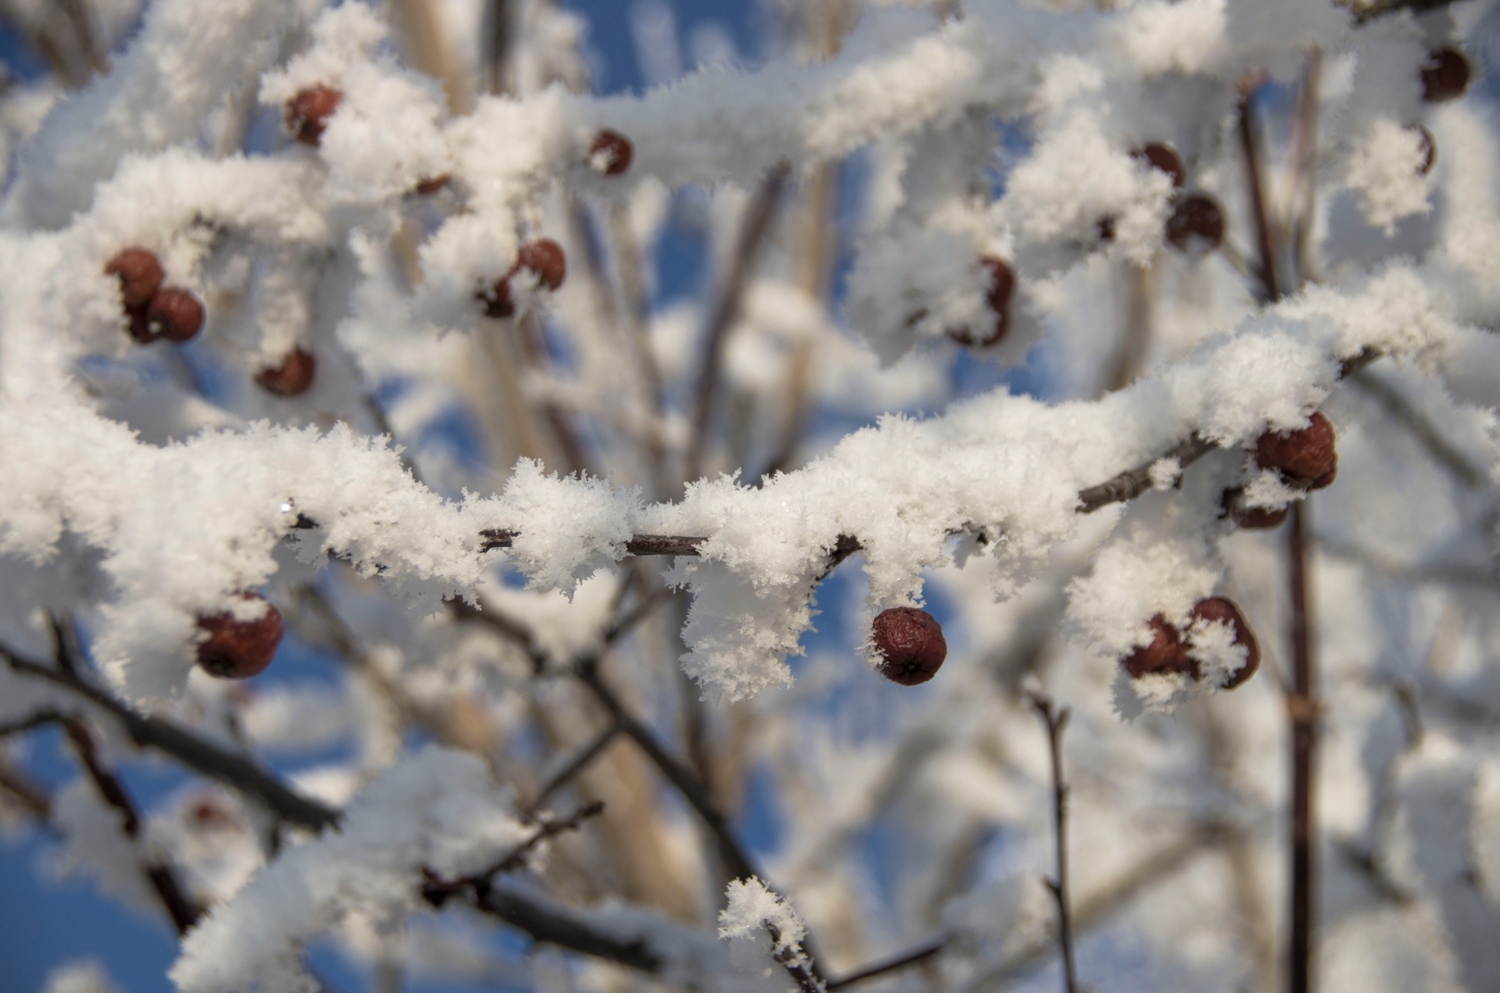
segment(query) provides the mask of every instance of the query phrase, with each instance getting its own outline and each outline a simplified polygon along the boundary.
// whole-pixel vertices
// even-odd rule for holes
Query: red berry
[[[426,196],[436,193],[448,185],[451,180],[451,174],[443,173],[436,176],[419,181],[413,190],[417,195]]]
[[[1189,657],[1179,631],[1167,622],[1162,615],[1156,614],[1148,622],[1152,632],[1152,639],[1148,644],[1138,647],[1129,655],[1122,659],[1121,664],[1129,675],[1134,678],[1157,673],[1187,673],[1195,679],[1199,678],[1199,663]]]
[[[1225,225],[1222,211],[1214,199],[1201,193],[1180,198],[1165,225],[1165,239],[1178,250],[1208,251],[1218,247],[1224,236]]]
[[[271,662],[283,633],[282,617],[275,607],[258,596],[246,593],[241,595],[241,599],[262,601],[265,605],[264,613],[256,619],[243,621],[226,612],[197,618],[197,626],[210,636],[196,647],[198,664],[212,676],[230,679],[245,679],[263,672]]]
[[[510,281],[522,268],[534,273],[540,284],[553,292],[563,284],[566,274],[566,256],[560,245],[550,238],[542,238],[523,245],[518,252],[517,260],[509,272],[486,290],[479,292],[478,297],[485,305],[485,312],[489,317],[503,318],[513,316],[515,308]]]
[[[1418,169],[1418,174],[1427,175],[1434,166],[1436,158],[1436,150],[1435,141],[1431,133],[1425,126],[1416,124],[1407,125],[1407,129],[1417,132],[1421,160]]]
[[[609,129],[603,129],[594,137],[589,149],[589,161],[592,168],[605,176],[616,176],[627,172],[633,158],[633,147],[628,138],[616,131]]]
[[[981,256],[978,263],[987,272],[989,287],[985,299],[996,319],[988,335],[976,336],[970,328],[955,329],[948,332],[950,338],[963,345],[973,347],[988,347],[1001,341],[1008,332],[1009,316],[1009,303],[1014,292],[1015,278],[1013,271],[1007,262],[992,256]]]
[[[1133,156],[1144,161],[1150,166],[1168,175],[1172,182],[1173,190],[1179,190],[1185,186],[1186,173],[1181,159],[1177,152],[1168,144],[1152,142],[1132,152]]]
[[[1234,689],[1250,678],[1258,669],[1260,658],[1258,644],[1246,621],[1235,604],[1226,598],[1214,597],[1198,602],[1191,611],[1191,620],[1230,624],[1234,632],[1233,644],[1245,646],[1247,653],[1245,663],[1238,669],[1226,677],[1222,685],[1222,689]]]
[[[104,270],[106,274],[116,276],[120,282],[122,301],[127,309],[145,307],[160,288],[165,274],[157,256],[149,250],[136,246],[120,251],[110,259]]]
[[[940,624],[925,611],[907,606],[883,610],[873,621],[873,642],[881,659],[879,670],[883,676],[899,684],[909,686],[926,682],[936,674],[946,657],[947,648]]]
[[[287,104],[285,110],[286,127],[296,141],[314,147],[318,146],[329,119],[335,112],[343,98],[342,92],[336,88],[325,86],[317,86],[300,91]]]
[[[1278,470],[1288,483],[1309,489],[1320,489],[1333,483],[1337,471],[1337,455],[1335,447],[1335,433],[1331,424],[1321,412],[1314,412],[1307,427],[1289,432],[1264,432],[1256,442],[1255,457],[1257,465],[1262,468]]]
[[[1457,98],[1465,92],[1470,82],[1471,70],[1469,59],[1459,50],[1449,46],[1430,52],[1427,60],[1421,68],[1420,73],[1423,100],[1429,102],[1442,102]]]
[[[1242,490],[1233,490],[1225,493],[1225,503],[1228,514],[1239,528],[1250,530],[1272,529],[1280,525],[1287,518],[1291,507],[1271,508],[1249,506],[1244,503]]]
[[[171,287],[160,290],[151,301],[146,312],[147,329],[153,337],[161,337],[176,343],[186,342],[196,336],[203,326],[205,313],[203,305],[196,296],[187,290]]]
[[[316,360],[313,354],[301,348],[294,348],[278,365],[260,369],[254,380],[264,389],[279,396],[292,397],[306,392],[312,385],[316,370]]]

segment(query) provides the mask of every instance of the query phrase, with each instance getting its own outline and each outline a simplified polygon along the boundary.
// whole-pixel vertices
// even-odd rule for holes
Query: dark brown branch
[[[1348,4],[1356,9],[1355,22],[1361,26],[1379,18],[1406,10],[1415,15],[1453,5],[1457,0],[1371,0],[1362,4],[1354,3]]]
[[[138,745],[152,748],[172,756],[191,769],[257,799],[282,820],[315,831],[335,824],[340,817],[337,811],[290,789],[273,774],[256,763],[224,748],[165,718],[139,714],[101,688],[77,676],[71,675],[24,657],[1,645],[0,653],[14,672],[50,682],[76,694],[108,712],[123,723],[129,736]]]
[[[6,763],[0,762],[0,789],[16,804],[37,820],[46,821],[50,819],[52,807],[51,797],[45,789]]]
[[[1311,988],[1311,963],[1313,946],[1316,870],[1313,841],[1315,816],[1313,783],[1315,770],[1316,725],[1319,706],[1314,693],[1311,623],[1306,570],[1305,527],[1306,501],[1293,504],[1288,529],[1289,586],[1291,603],[1290,620],[1293,672],[1292,684],[1285,700],[1291,732],[1292,770],[1290,933],[1288,948],[1290,993],[1307,993]]]
[[[530,894],[524,894],[506,887],[491,886],[478,896],[475,906],[480,910],[495,916],[531,936],[534,940],[620,964],[649,973],[660,972],[667,959],[644,935],[629,936],[613,933],[595,924],[579,913]]]
[[[767,174],[746,209],[745,218],[727,276],[722,283],[705,331],[707,342],[691,414],[692,433],[684,460],[683,479],[692,480],[698,476],[707,442],[720,373],[721,355],[727,335],[740,313],[745,291],[769,231],[772,219],[791,171],[789,163],[781,162]]]
[[[952,939],[950,935],[940,935],[903,952],[861,967],[850,973],[827,982],[826,989],[831,991],[856,984],[919,964],[941,953]]]
[[[534,814],[546,801],[549,797],[564,786],[595,760],[614,739],[621,730],[619,723],[613,723],[581,749],[550,777],[539,791],[536,797],[525,809],[525,813],[529,815]]]
[[[1061,738],[1070,716],[1070,708],[1056,708],[1050,697],[1033,692],[1029,697],[1030,703],[1045,727],[1049,743],[1053,789],[1054,830],[1056,850],[1056,874],[1046,881],[1056,903],[1058,915],[1058,943],[1063,965],[1064,993],[1076,993],[1077,987],[1069,897],[1066,820],[1068,788],[1063,777],[1061,753]]]
[[[787,972],[803,993],[825,993],[825,987],[811,966],[811,961],[799,943],[784,943],[780,929],[770,921],[761,921],[771,940],[773,948],[772,956]]]
[[[134,803],[117,775],[101,761],[93,735],[81,719],[74,717],[64,717],[62,725],[84,769],[105,801],[121,815],[121,827],[127,837],[138,845],[141,840],[141,819]],[[150,859],[141,853],[141,869],[155,891],[179,934],[183,934],[195,924],[202,911],[188,900],[170,866]]]
[[[1239,105],[1238,132],[1245,161],[1247,184],[1256,231],[1260,274],[1263,286],[1264,302],[1274,302],[1281,297],[1281,284],[1277,277],[1277,262],[1270,216],[1267,207],[1252,104],[1253,90],[1242,97]]]

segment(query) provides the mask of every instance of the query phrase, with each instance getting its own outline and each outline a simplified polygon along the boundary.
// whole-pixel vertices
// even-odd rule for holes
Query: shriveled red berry
[[[285,110],[286,127],[296,141],[314,147],[318,146],[328,122],[337,109],[343,98],[343,92],[336,88],[327,86],[315,86],[298,92],[287,104]]]
[[[989,288],[986,293],[986,301],[995,318],[988,334],[975,334],[971,328],[962,328],[948,331],[949,337],[963,345],[971,347],[987,347],[998,343],[1007,335],[1009,326],[1009,304],[1014,292],[1015,280],[1014,272],[1006,261],[993,256],[981,256],[979,263],[986,274]]]
[[[312,353],[299,347],[287,354],[279,364],[261,369],[255,376],[255,380],[262,388],[276,395],[290,397],[299,395],[307,391],[313,383],[316,371],[316,359]]]
[[[566,278],[566,256],[561,246],[554,239],[542,238],[521,246],[516,262],[507,274],[477,295],[485,306],[485,312],[489,317],[504,318],[515,314],[515,306],[510,281],[523,269],[530,271],[537,277],[539,284],[555,292]]]
[[[230,679],[246,679],[263,672],[271,662],[283,633],[282,617],[274,606],[256,594],[241,594],[242,599],[259,601],[265,604],[264,612],[260,617],[246,621],[238,620],[229,612],[198,617],[197,626],[208,633],[208,638],[197,646],[197,663],[212,676]]]
[[[1152,640],[1121,660],[1121,665],[1132,678],[1139,678],[1150,674],[1165,673],[1185,673],[1199,679],[1199,663],[1188,656],[1186,647],[1182,641],[1180,632],[1161,615],[1157,614],[1148,622],[1152,632]]]
[[[1163,172],[1171,179],[1174,190],[1180,190],[1185,186],[1186,172],[1180,156],[1171,146],[1163,143],[1151,142],[1132,152],[1133,156],[1144,161],[1151,167]]]
[[[1417,172],[1422,175],[1427,175],[1434,166],[1436,159],[1436,148],[1435,141],[1431,133],[1425,126],[1419,124],[1407,125],[1407,130],[1415,131],[1418,138],[1420,160]]]
[[[1287,518],[1291,507],[1271,508],[1249,506],[1244,503],[1243,490],[1232,490],[1225,493],[1225,505],[1228,514],[1239,528],[1250,530],[1272,529],[1280,525]]]
[[[1258,644],[1248,624],[1236,605],[1226,598],[1214,597],[1199,602],[1191,610],[1191,621],[1205,621],[1211,623],[1228,623],[1234,631],[1233,643],[1246,647],[1246,660],[1242,666],[1227,676],[1221,685],[1222,689],[1234,689],[1249,679],[1258,669],[1260,658]]]
[[[1471,80],[1471,68],[1468,58],[1457,48],[1445,47],[1430,52],[1427,60],[1420,69],[1420,77],[1422,88],[1422,99],[1427,102],[1441,102],[1459,98],[1466,90]]]
[[[445,188],[451,182],[451,174],[443,173],[436,176],[421,180],[416,185],[413,190],[417,195],[426,196],[431,195]]]
[[[628,170],[633,158],[633,146],[629,139],[619,132],[609,129],[603,129],[594,137],[589,149],[589,162],[592,168],[603,175],[610,176],[621,175]]]
[[[909,686],[926,682],[936,674],[946,657],[947,649],[941,626],[930,614],[917,608],[899,607],[883,610],[873,621],[873,639],[875,648],[880,657],[879,672],[888,679],[899,684]]]
[[[1165,239],[1178,250],[1208,251],[1217,248],[1223,240],[1225,225],[1222,211],[1215,199],[1203,194],[1192,194],[1179,199],[1165,225]]]
[[[1334,482],[1337,470],[1337,458],[1334,429],[1322,412],[1314,412],[1307,427],[1289,432],[1264,432],[1256,442],[1255,459],[1259,468],[1277,470],[1291,484],[1309,489],[1320,489]]]
[[[159,291],[151,301],[146,312],[147,330],[155,337],[160,337],[176,343],[186,342],[196,336],[203,326],[205,313],[203,305],[197,297],[187,290],[169,287]]]
[[[104,270],[106,274],[116,276],[120,282],[122,302],[127,309],[145,307],[160,289],[164,276],[163,268],[157,256],[146,248],[132,247],[120,251],[109,260]]]

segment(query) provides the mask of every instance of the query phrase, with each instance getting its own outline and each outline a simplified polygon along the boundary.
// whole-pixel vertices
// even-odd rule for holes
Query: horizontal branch
[[[850,986],[922,963],[942,952],[951,941],[951,936],[944,934],[928,940],[908,950],[858,968],[850,974],[826,981],[826,990],[831,991]]]
[[[475,906],[480,910],[495,916],[539,941],[650,973],[660,972],[667,960],[643,935],[625,936],[615,934],[591,921],[583,914],[531,895],[506,887],[491,886],[478,896]]]
[[[17,674],[47,681],[80,696],[122,721],[130,738],[139,746],[150,747],[169,755],[195,771],[256,799],[282,820],[316,831],[337,823],[340,815],[336,810],[294,791],[263,767],[202,737],[185,727],[162,717],[141,715],[103,689],[77,676],[26,658],[1,645],[0,654]]]

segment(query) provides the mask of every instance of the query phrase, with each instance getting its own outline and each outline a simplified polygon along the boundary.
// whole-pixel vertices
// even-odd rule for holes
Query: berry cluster
[[[1224,214],[1217,201],[1204,193],[1183,194],[1188,175],[1180,156],[1170,145],[1153,141],[1134,151],[1132,155],[1171,178],[1173,188],[1172,201],[1173,209],[1164,226],[1165,241],[1177,250],[1196,254],[1213,250],[1222,243],[1225,230]]]
[[[1189,644],[1184,639],[1184,632],[1167,622],[1159,613],[1148,621],[1153,640],[1121,659],[1121,665],[1131,678],[1138,679],[1151,674],[1187,673],[1194,681],[1202,679],[1201,663],[1189,654]],[[1246,657],[1243,665],[1224,679],[1222,689],[1233,689],[1247,681],[1258,669],[1260,657],[1257,641],[1236,605],[1226,598],[1216,597],[1201,601],[1193,607],[1190,616],[1190,627],[1197,622],[1229,624],[1234,633],[1233,644],[1246,647]]]
[[[129,333],[137,343],[148,344],[162,338],[178,344],[194,338],[203,326],[205,313],[202,302],[188,290],[163,286],[164,271],[158,256],[145,248],[131,247],[118,252],[105,266],[105,273],[118,278],[125,312],[129,319]]]
[[[1277,472],[1288,485],[1307,490],[1322,489],[1331,484],[1337,476],[1337,457],[1334,429],[1324,414],[1315,411],[1306,427],[1288,432],[1265,432],[1256,441],[1253,454],[1258,467]],[[1241,528],[1251,530],[1279,527],[1290,511],[1287,507],[1272,509],[1245,505],[1242,488],[1225,491],[1224,498],[1225,513]]]

